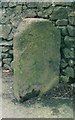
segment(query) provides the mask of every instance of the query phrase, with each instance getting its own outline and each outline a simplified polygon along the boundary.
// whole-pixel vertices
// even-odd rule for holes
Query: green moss
[[[14,61],[15,67],[15,77],[18,81],[18,87],[19,95],[21,95],[21,96],[27,93],[28,92],[32,91],[32,89],[36,89],[37,90],[38,88],[41,89],[42,94],[44,92],[45,92],[51,88],[58,83],[59,75],[59,71],[60,53],[59,54],[60,46],[60,35],[59,31],[55,28],[53,27],[52,23],[51,23],[47,21],[40,21],[36,22],[32,22],[29,26],[29,27],[24,30],[14,41],[15,48],[14,46],[15,52],[14,50],[15,56],[15,63]]]

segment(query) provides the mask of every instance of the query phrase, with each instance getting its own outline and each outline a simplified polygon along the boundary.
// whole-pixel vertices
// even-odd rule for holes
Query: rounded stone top
[[[52,22],[46,19],[40,18],[27,18],[25,19],[23,18],[21,23],[19,25],[14,36],[15,37],[19,36],[22,32],[28,28],[30,24],[34,22],[34,23],[37,22],[43,22],[41,21],[45,22],[46,21],[52,24]]]

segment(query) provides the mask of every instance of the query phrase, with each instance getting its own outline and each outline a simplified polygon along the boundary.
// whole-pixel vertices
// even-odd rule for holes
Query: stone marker
[[[18,27],[15,35],[14,36],[14,94],[17,99],[20,100],[20,97],[23,97],[28,94],[26,93],[30,93],[33,91],[40,91],[40,95],[41,95],[51,89],[58,83],[59,79],[59,74],[60,56],[60,33],[58,29],[54,27],[52,23],[49,21],[45,19],[33,18],[27,18],[22,21]]]

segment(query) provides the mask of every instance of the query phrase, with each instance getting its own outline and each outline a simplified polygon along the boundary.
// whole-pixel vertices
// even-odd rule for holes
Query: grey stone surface
[[[15,9],[15,13],[19,15],[20,13],[21,15],[22,10],[22,6],[21,5],[17,5]]]
[[[72,59],[70,59],[68,63],[70,67],[74,67],[74,60]]]
[[[69,77],[74,77],[74,69],[71,67],[67,67],[64,71],[65,75]]]
[[[74,38],[75,34],[74,36],[75,30],[74,26],[72,26],[68,25],[67,27],[69,35],[69,36],[73,36]]]
[[[28,8],[37,8],[37,2],[29,2],[27,5]]]
[[[6,65],[10,65],[10,64],[12,60],[12,58],[5,58],[7,59],[3,59],[3,63],[8,64]]]
[[[0,24],[2,20],[2,9],[0,9]]]
[[[1,3],[2,7],[7,8],[8,6],[8,2],[3,2]]]
[[[32,2],[33,3],[26,2],[28,3],[22,2],[24,3],[20,2],[16,3],[17,2],[8,2],[10,3],[4,2],[3,5],[0,1],[0,46],[4,46],[5,48],[5,46],[9,47],[9,51],[8,52],[7,51],[5,56],[5,53],[3,53],[2,53],[4,57],[5,58],[9,57],[13,58],[13,49],[12,51],[13,43],[13,35],[16,31],[16,29],[23,18],[24,16],[24,18],[29,17],[29,18],[34,17],[32,18],[36,17],[48,19],[53,22],[54,25],[58,28],[59,28],[59,29],[61,33],[61,55],[63,58],[61,59],[64,59],[63,52],[62,52],[65,46],[66,47],[71,51],[70,49],[71,47],[75,47],[75,44],[73,44],[73,41],[75,37],[75,34],[73,33],[75,30],[75,13],[74,9],[75,7],[75,3],[67,2],[58,2],[54,3],[42,2],[40,3],[36,2],[36,4]],[[12,32],[9,34],[8,35],[5,33],[4,37],[5,41],[1,39],[3,37],[2,30],[2,25],[7,25],[10,24],[12,25],[11,30],[12,28]],[[68,61],[70,61],[70,58],[68,58]],[[67,22],[68,20],[68,24],[66,27]],[[7,34],[9,30],[9,26],[8,29]],[[69,64],[68,62],[69,66],[71,66],[70,63]],[[8,5],[9,3],[9,7]],[[57,26],[56,24],[57,22]],[[6,29],[4,30],[6,31]],[[60,74],[62,74],[61,72]],[[17,7],[18,6],[20,7]],[[67,21],[64,21],[65,20]]]
[[[75,46],[74,43],[74,38],[67,36],[65,36],[64,41],[66,45],[66,46],[70,48]]]
[[[11,66],[7,64],[4,64],[3,69],[7,70],[11,70]]]
[[[56,25],[63,26],[68,25],[68,20],[66,19],[61,19],[63,20],[58,20],[56,21]]]
[[[69,23],[70,25],[74,25],[75,27],[75,11],[72,12],[68,15],[69,19]]]
[[[32,9],[33,10],[29,9],[28,9],[23,13],[23,17],[28,18],[34,18],[36,15],[35,11]]]
[[[35,18],[30,18],[23,20],[20,24],[14,37],[14,67],[15,73],[14,71],[15,76],[14,91],[15,97],[19,100],[20,98],[18,97],[23,96],[30,92],[34,89],[34,90],[39,91],[40,89],[41,94],[45,93],[47,91],[57,84],[59,80],[59,72],[60,54],[60,33],[58,29],[54,27],[52,23],[47,20]]]
[[[16,7],[16,2],[9,2],[9,7]]]
[[[11,25],[9,24],[5,25],[2,25],[2,38],[7,39],[9,34],[11,30]]]
[[[2,52],[4,52],[5,53],[9,51],[9,47],[4,47],[6,46],[2,47]]]
[[[0,46],[12,46],[13,44],[13,42],[11,41],[7,42],[2,42],[1,41]]]
[[[60,65],[61,69],[66,67],[68,64],[63,58],[61,61],[61,67]]]
[[[8,37],[7,40],[8,41],[12,40],[14,35],[13,34],[12,32],[11,32]]]
[[[74,56],[74,48],[69,48],[71,49],[67,48],[64,48],[63,51],[65,58],[74,58],[75,54]]]
[[[8,57],[9,55],[7,53],[3,53],[1,54],[3,59]]]
[[[38,17],[48,18],[52,12],[53,10],[53,8],[51,7],[45,10],[41,11],[40,11],[36,14],[38,14]]]
[[[67,19],[68,17],[67,9],[63,7],[55,7],[55,8],[51,16],[51,20],[63,19]]]
[[[61,28],[61,31],[63,36],[68,35],[68,31],[66,26],[65,26]]]

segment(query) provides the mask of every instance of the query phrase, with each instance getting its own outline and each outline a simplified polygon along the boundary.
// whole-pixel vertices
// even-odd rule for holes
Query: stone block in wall
[[[27,9],[24,13],[23,11],[23,17],[26,18],[32,18],[36,17],[36,13],[35,10],[31,9]]]
[[[75,31],[75,27],[73,26],[68,25],[67,27],[69,35],[70,36],[74,37],[75,35],[74,36]]]
[[[14,36],[12,32],[11,32],[8,37],[7,40],[8,41],[9,41],[13,40],[13,36]]]
[[[69,48],[75,47],[74,42],[74,38],[73,37],[65,36],[64,41],[65,45]]]
[[[68,16],[69,20],[69,24],[72,25],[74,25],[75,27],[75,11],[72,11]]]
[[[19,101],[20,97],[23,97],[27,95],[27,93],[30,94],[33,90],[35,91],[39,91],[40,89],[40,94],[43,94],[57,84],[59,80],[59,74],[60,56],[60,31],[56,28],[55,28],[51,22],[45,19],[33,18],[23,20],[18,27],[18,28],[14,37],[14,79],[15,77],[14,84],[14,92],[15,96]]]
[[[37,2],[30,2],[27,4],[27,8],[37,8]]]
[[[65,68],[68,64],[64,59],[61,59],[60,65],[61,69]]]
[[[11,70],[12,69],[10,65],[6,64],[4,64],[3,67],[4,70]]]
[[[8,2],[2,2],[1,5],[2,7],[7,8],[9,6]]]
[[[64,7],[69,6],[70,6],[71,8],[72,4],[73,3],[66,1],[68,2],[55,2],[54,5],[57,6],[66,6]]]
[[[10,57],[9,56],[8,53],[2,53],[1,55],[3,59],[6,58]]]
[[[22,9],[24,12],[27,8],[28,7],[24,4],[22,7]]]
[[[63,19],[67,19],[68,17],[67,8],[63,7],[55,7],[53,12],[51,16],[50,17],[51,20]]]
[[[12,58],[5,58],[4,60],[3,58],[3,63],[6,64],[10,65],[10,64],[12,60]]]
[[[15,14],[17,15],[21,14],[22,10],[22,6],[21,5],[17,5],[15,9]]]
[[[14,17],[10,20],[10,21],[12,25],[13,29],[12,27],[12,31],[14,29],[15,30],[18,26],[21,20],[21,17],[23,16],[19,15]]]
[[[2,47],[0,45],[0,61],[2,59],[1,55],[2,51]]]
[[[71,67],[66,67],[68,68],[64,69],[64,73],[66,76],[74,78],[74,69]]]
[[[2,33],[2,25],[0,23],[0,41],[2,37],[3,36]]]
[[[9,24],[5,25],[2,25],[2,37],[3,39],[7,39],[9,34],[11,30],[11,25]]]
[[[63,36],[67,36],[68,34],[67,28],[68,27],[64,26],[61,28],[61,32]]]
[[[75,48],[64,48],[63,51],[65,59],[66,58],[75,58],[74,49]]]
[[[53,7],[49,7],[48,9],[41,11],[37,12],[38,16],[38,17],[47,18],[48,18],[51,13],[52,13],[53,9]]]
[[[9,7],[11,8],[16,7],[17,3],[16,5],[16,2],[9,2]]]
[[[9,47],[7,46],[3,46],[2,48],[2,52],[5,53],[9,51]]]
[[[37,2],[37,7],[40,11],[41,10],[44,8],[45,9],[50,7],[52,3],[50,2]]]
[[[70,67],[74,67],[74,63],[75,65],[74,60],[75,59],[69,59],[68,63]]]
[[[2,9],[0,9],[0,24],[2,20]]]
[[[13,42],[11,41],[7,42],[3,41],[0,43],[0,46],[13,46]]]
[[[66,19],[61,19],[63,20],[58,20],[56,21],[56,25],[61,26],[69,25],[68,24],[68,20]]]

